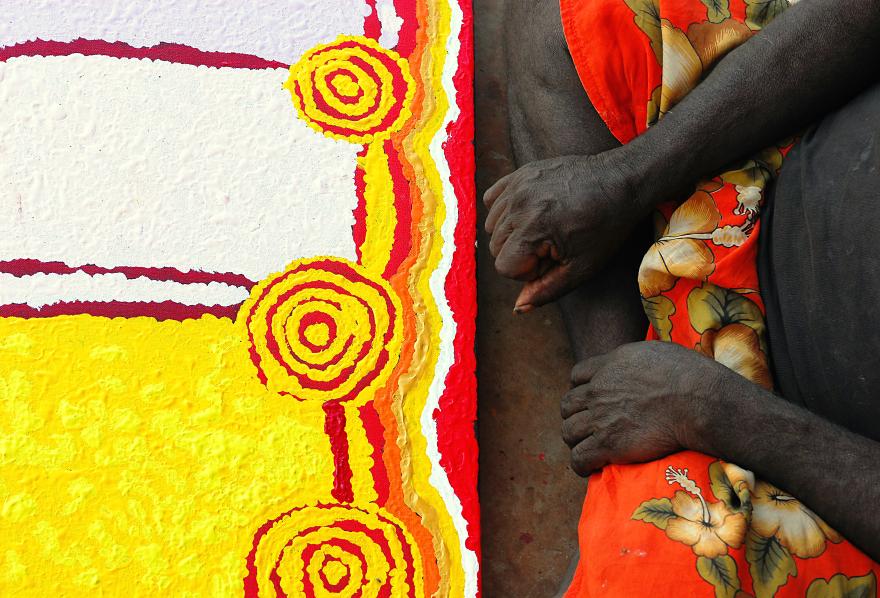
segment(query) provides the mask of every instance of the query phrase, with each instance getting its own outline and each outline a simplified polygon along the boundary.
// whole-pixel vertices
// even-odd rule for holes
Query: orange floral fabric
[[[876,596],[880,567],[837,534],[799,501],[742,469],[693,452],[684,452],[650,464],[608,467],[591,478],[579,530],[581,561],[567,596],[713,596],[730,598]],[[765,388],[773,386],[767,358],[764,309],[759,293],[756,261],[764,190],[780,170],[789,141],[764,150],[711,179],[702,181],[683,203],[661,205],[657,215],[657,238],[643,259],[638,279],[644,309],[652,325],[647,338],[681,344],[703,353]],[[561,0],[562,21],[571,54],[589,98],[613,134],[624,144],[658,121],[695,87],[721,58],[745,41],[790,6],[788,0]]]

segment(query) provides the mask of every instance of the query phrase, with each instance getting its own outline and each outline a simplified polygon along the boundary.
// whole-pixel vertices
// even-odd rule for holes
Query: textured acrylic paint
[[[0,596],[164,596],[469,597],[478,595],[478,529],[473,362],[474,297],[470,6],[468,0],[267,0],[259,3],[182,0],[5,0],[0,21],[0,453]]]

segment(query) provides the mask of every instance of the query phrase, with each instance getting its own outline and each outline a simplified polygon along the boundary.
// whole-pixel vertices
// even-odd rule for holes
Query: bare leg
[[[600,153],[619,145],[593,107],[581,84],[568,51],[562,28],[558,0],[511,0],[506,30],[506,49],[509,89],[510,134],[517,166],[537,160],[566,155],[588,155]],[[648,325],[641,307],[637,284],[637,268],[650,240],[648,229],[640,229],[635,237],[601,275],[560,301],[560,306],[575,356],[578,360],[608,351],[622,344],[643,339]]]
[[[597,154],[619,145],[593,107],[581,85],[568,51],[562,29],[558,0],[511,0],[506,29],[506,49],[511,140],[517,165],[557,156]],[[643,339],[648,325],[640,304],[636,270],[650,241],[650,233],[647,226],[599,276],[562,299],[559,304],[575,357],[579,360],[609,351],[622,344]],[[558,594],[562,596],[570,584],[579,559],[575,552]]]

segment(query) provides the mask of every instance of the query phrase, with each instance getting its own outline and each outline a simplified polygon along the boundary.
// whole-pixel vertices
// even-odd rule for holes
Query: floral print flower
[[[738,548],[742,545],[747,525],[746,517],[741,513],[734,513],[722,502],[707,503],[683,491],[677,491],[672,499],[673,510],[677,516],[669,521],[665,530],[668,538],[689,545],[697,555],[712,558],[727,554],[729,547]]]
[[[711,233],[717,228],[721,215],[710,193],[704,190],[699,190],[673,212],[661,238],[648,250],[641,264],[638,279],[642,296],[647,298],[656,296],[672,288],[680,277],[704,281],[715,270],[714,255],[703,239],[711,238]]]
[[[747,239],[747,236],[741,227],[728,225],[714,230],[711,239],[714,244],[728,248],[743,245]]]
[[[757,213],[759,209],[759,205],[762,198],[762,191],[760,187],[754,186],[750,186],[734,185],[738,194],[737,197],[738,205],[733,214],[740,215],[744,215],[747,213]]]
[[[772,388],[772,381],[765,354],[761,348],[759,338],[755,330],[751,327],[741,323],[734,323],[724,326],[719,330],[709,329],[704,332],[696,349],[711,358],[748,379],[768,389]]]
[[[813,512],[793,497],[767,482],[758,481],[751,501],[753,505],[752,528],[763,537],[775,536],[790,553],[801,558],[812,558],[821,555],[825,550],[827,541],[838,543],[842,541],[842,537]]]

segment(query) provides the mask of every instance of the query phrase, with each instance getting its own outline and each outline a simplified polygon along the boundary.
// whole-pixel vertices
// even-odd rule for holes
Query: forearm
[[[797,132],[806,125],[853,96],[878,78],[878,55],[880,51],[880,3],[876,0],[803,0],[777,18],[767,27],[723,59],[706,79],[651,129],[622,148],[614,150],[632,168],[636,196],[649,208],[662,201],[686,195],[700,178],[716,175],[732,163]]]
[[[876,560],[880,561],[880,517],[870,505],[880,504],[880,444],[851,432],[797,406],[787,402],[739,377],[731,377],[720,384],[714,397],[698,409],[687,443],[689,448],[717,456],[750,470],[760,477],[792,494],[817,513],[849,540]]]

